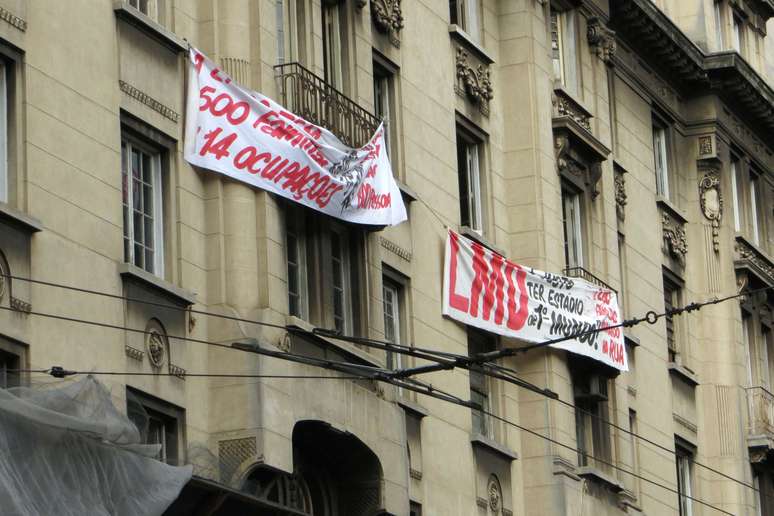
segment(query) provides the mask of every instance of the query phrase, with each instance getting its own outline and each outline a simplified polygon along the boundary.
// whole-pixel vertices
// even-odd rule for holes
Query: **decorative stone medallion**
[[[704,169],[704,173],[699,183],[700,206],[704,217],[709,220],[712,224],[713,248],[716,254],[719,252],[719,230],[723,212],[723,201],[720,189],[720,170],[716,167],[709,167]]]
[[[502,507],[502,492],[500,483],[496,476],[494,474],[490,475],[487,488],[489,505],[490,508],[496,515]]]
[[[154,367],[159,368],[164,364],[166,356],[166,337],[161,330],[151,323],[146,335],[146,349],[150,362]]]

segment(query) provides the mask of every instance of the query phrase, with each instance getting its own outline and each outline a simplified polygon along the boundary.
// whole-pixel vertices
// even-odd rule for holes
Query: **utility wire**
[[[384,382],[444,401],[482,412],[495,419],[500,420],[525,432],[548,441],[589,458],[669,491],[726,514],[734,515],[700,499],[687,495],[658,482],[642,476],[583,451],[561,442],[487,411],[477,403],[460,398],[431,385],[422,383],[410,378],[395,378],[377,368],[333,361],[316,359],[284,352],[276,352],[255,346],[248,348],[242,347],[236,348],[225,344],[197,339],[169,336],[169,338],[205,344],[223,348],[244,351],[319,367],[325,369],[342,372],[342,367],[349,368],[365,368],[364,379]],[[123,327],[116,325],[38,312],[25,312],[31,315],[131,332],[146,334],[150,332],[133,328]],[[61,368],[56,370],[52,367],[48,374],[54,372],[64,378],[69,372]],[[17,311],[9,307],[0,307],[0,309],[11,311]]]
[[[191,377],[236,378],[298,379],[296,380],[313,379],[350,380],[371,380],[370,376],[345,376],[270,374],[208,373],[193,373],[187,372],[178,374],[158,372],[113,371],[87,370],[69,370],[59,366],[53,366],[46,369],[8,369],[4,371],[7,373],[20,374],[26,373],[50,375],[55,378],[62,378],[79,375],[124,376],[164,376],[184,378]]]
[[[292,334],[321,336],[405,354],[436,361],[436,364],[411,369],[399,370],[391,373],[395,379],[407,378],[416,374],[459,367],[469,370],[471,366],[483,366],[480,371],[486,375],[524,388],[588,415],[612,427],[671,454],[676,455],[675,451],[565,400],[560,399],[557,394],[548,389],[537,386],[515,375],[515,371],[490,362],[503,356],[508,356],[594,333],[622,327],[629,327],[646,322],[653,325],[662,317],[698,310],[704,306],[720,303],[732,299],[773,289],[768,287],[713,299],[699,303],[695,302],[681,307],[677,307],[659,314],[652,310],[643,317],[630,319],[616,325],[592,329],[572,335],[518,348],[509,348],[492,353],[475,355],[472,357],[434,350],[396,344],[388,341],[363,337],[343,335],[336,331],[316,327],[311,331],[291,325],[281,325],[198,310],[182,308],[178,306],[139,299],[51,282],[23,277],[6,275],[12,279],[133,302],[264,326],[285,330]],[[694,461],[696,465],[759,493],[754,486],[701,463]],[[197,341],[195,339],[167,336],[181,340]],[[418,384],[427,390],[428,384]],[[401,385],[409,390],[416,390],[406,385]],[[226,344],[221,346],[234,349]],[[416,349],[420,353],[412,353]]]

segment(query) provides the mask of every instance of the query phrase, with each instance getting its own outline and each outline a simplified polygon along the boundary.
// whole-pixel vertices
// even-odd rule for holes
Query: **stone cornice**
[[[165,117],[175,123],[179,121],[180,115],[170,107],[160,102],[149,95],[128,83],[122,80],[119,80],[120,89],[129,96]]]

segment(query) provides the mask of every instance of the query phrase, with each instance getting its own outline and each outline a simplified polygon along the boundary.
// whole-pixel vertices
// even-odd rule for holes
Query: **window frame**
[[[20,372],[8,374],[8,369],[26,369],[28,366],[28,346],[4,336],[0,335],[0,388],[5,388],[23,386],[29,385],[29,373]],[[12,367],[8,367],[9,361],[13,361]],[[8,383],[12,377],[15,381]],[[2,255],[0,255],[0,260],[2,260]]]
[[[144,444],[161,444],[159,460],[171,465],[181,465],[185,463],[186,440],[186,413],[185,409],[154,396],[127,384],[126,389],[126,409],[127,417],[136,425],[135,420],[132,419],[130,405],[132,401],[139,404],[148,416],[162,421],[166,424],[174,423],[174,440],[175,446],[174,457],[168,456],[169,443],[165,432],[165,443],[150,443],[147,439],[148,435],[143,439],[143,430],[137,427]]]
[[[732,13],[732,47],[737,53],[743,57],[745,57],[746,51],[746,38],[745,19],[740,13],[734,10]]]
[[[308,264],[307,235],[307,230],[303,211],[299,209],[285,210],[285,260],[287,268],[288,313],[292,316],[305,320],[309,318]],[[289,234],[291,230],[296,242],[297,272],[296,282],[298,286],[298,309],[295,313],[292,308],[290,284],[291,266],[289,250],[290,246]]]
[[[345,66],[343,62],[343,48],[345,41],[342,37],[342,24],[341,22],[342,10],[339,2],[327,2],[324,0],[321,3],[321,24],[322,34],[323,68],[325,81],[339,91],[344,91],[344,72]]]
[[[275,12],[275,27],[277,34],[277,51],[275,56],[277,65],[299,61],[298,23],[299,21],[297,0],[273,0]]]
[[[399,176],[397,168],[399,148],[399,123],[398,118],[400,114],[398,93],[399,83],[399,68],[375,49],[372,58],[374,86],[374,114],[379,117],[379,111],[377,103],[377,79],[385,83],[387,88],[382,88],[387,102],[387,116],[383,118],[385,122],[385,140],[387,153],[394,175]]]
[[[477,44],[483,44],[483,15],[482,11],[483,7],[481,0],[449,0],[450,10],[450,24],[456,25],[461,29]]]
[[[723,0],[715,0],[713,8],[715,31],[715,41],[718,51],[724,50],[725,46],[724,29],[724,25],[723,21],[724,17],[724,9]]]
[[[730,173],[731,189],[733,204],[734,228],[735,232],[741,232],[742,228],[744,225],[743,221],[744,201],[743,192],[740,188],[739,181],[742,170],[740,159],[732,155],[730,163]]]
[[[679,437],[675,436],[675,460],[678,496],[678,510],[680,516],[693,516],[693,500],[689,497],[693,497],[693,464],[695,456],[695,451],[694,447],[685,443]]]
[[[554,75],[554,81],[562,85],[569,93],[577,95],[581,92],[581,70],[579,63],[578,15],[576,9],[564,9],[551,3],[549,22],[549,30],[552,55],[552,67]]]
[[[563,181],[561,190],[562,216],[565,256],[565,264],[567,268],[584,267],[585,245],[586,236],[584,192],[579,190]],[[575,250],[575,256],[571,258],[569,234],[572,233],[573,241],[578,243]],[[573,205],[574,212],[574,216],[569,217],[567,213],[568,203]]]
[[[496,413],[496,403],[495,380],[486,375],[477,367],[471,367],[468,374],[469,378],[470,400],[475,403],[479,403],[482,407],[482,412],[471,408],[471,430],[474,435],[479,434],[491,439],[495,439],[494,419],[484,412]],[[499,339],[496,335],[468,326],[467,331],[468,356],[484,352],[497,350],[499,346]]]
[[[9,65],[4,59],[0,58],[0,203],[9,203],[10,199],[10,176],[8,159],[9,123],[8,109],[9,101],[8,97],[9,93],[8,83],[10,74]]]
[[[684,349],[684,341],[682,337],[682,327],[681,320],[673,315],[664,317],[665,322],[666,340],[668,355],[668,361],[685,366],[683,358],[686,353]],[[684,294],[684,283],[677,277],[664,268],[662,276],[665,310],[681,306]],[[670,343],[670,323],[672,339]],[[671,299],[667,300],[668,291]]]
[[[610,393],[614,391],[610,385],[612,381],[608,371],[594,363],[589,359],[581,357],[571,357],[570,367],[575,417],[576,443],[578,451],[577,459],[579,467],[594,467],[603,471],[609,471],[611,467],[607,463],[612,462],[613,452],[613,437],[610,431],[610,426],[603,421],[609,421],[611,397]],[[605,382],[598,386],[604,386],[604,393],[594,391],[591,384],[595,382]]]
[[[671,201],[675,201],[675,195],[671,169],[672,169],[671,162],[670,125],[655,117],[653,119],[653,146],[654,170],[656,181],[656,195]]]
[[[458,120],[456,133],[458,189],[460,214],[460,226],[465,227],[480,235],[484,235],[486,226],[485,183],[485,165],[484,156],[486,145],[486,139],[480,132],[470,130],[467,124],[463,124]]]
[[[324,243],[326,266],[330,268],[331,289],[330,287],[332,310],[332,323],[329,327],[334,328],[345,335],[353,335],[353,317],[354,309],[352,301],[352,289],[350,245],[350,237],[349,232],[345,230],[341,224],[331,222],[327,229],[328,237]],[[336,314],[336,292],[340,290],[343,313]],[[341,282],[340,287],[334,284],[336,265],[337,260]],[[334,256],[334,234],[339,243],[339,256]],[[341,326],[337,325],[337,319],[341,320]]]
[[[121,149],[122,199],[127,202],[122,202],[123,215],[124,262],[129,263],[161,278],[165,278],[165,195],[164,174],[162,164],[162,157],[163,151],[143,141],[122,128],[121,141]],[[145,261],[145,253],[142,258],[142,265],[135,262],[135,248],[136,244],[134,216],[135,209],[132,202],[134,191],[134,182],[130,176],[132,153],[135,148],[140,152],[148,155],[153,168],[151,174],[152,186],[153,269],[149,270]],[[147,248],[146,241],[141,242],[144,252]],[[146,215],[143,210],[143,225]],[[127,208],[131,213],[128,217],[126,210]],[[126,245],[127,238],[130,244]],[[124,152],[125,145],[128,150]]]
[[[404,345],[403,316],[404,309],[403,305],[404,291],[404,286],[383,274],[382,287],[382,299],[384,326],[384,332],[385,340],[397,345]],[[388,369],[400,369],[404,367],[404,356],[400,353],[396,353],[388,351],[386,355],[386,365]],[[388,314],[388,300],[387,291],[391,294],[392,300],[389,304],[392,308],[391,313]],[[392,339],[391,339],[387,328],[391,326]],[[392,324],[389,324],[388,317],[392,319]]]

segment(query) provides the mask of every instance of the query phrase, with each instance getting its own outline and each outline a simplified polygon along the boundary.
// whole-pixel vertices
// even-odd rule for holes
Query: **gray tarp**
[[[191,466],[173,467],[154,459],[158,452],[158,446],[141,445],[139,432],[132,422],[113,405],[109,391],[92,376],[53,389],[19,387],[0,391],[0,512],[5,516],[160,515],[175,500],[192,475]]]

